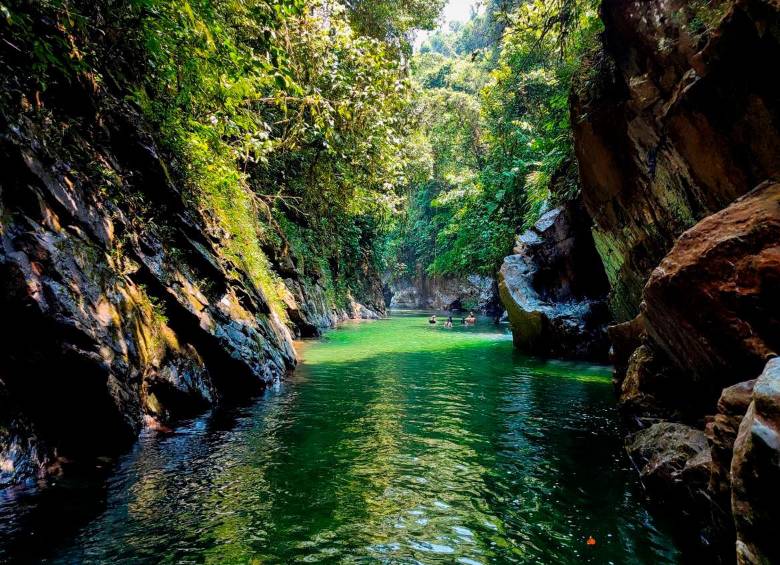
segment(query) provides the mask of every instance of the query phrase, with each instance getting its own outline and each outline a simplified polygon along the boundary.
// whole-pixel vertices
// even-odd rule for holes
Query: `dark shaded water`
[[[508,333],[485,322],[474,328],[429,327],[422,315],[405,314],[387,321],[349,325],[301,349],[305,361],[291,380],[268,392],[253,406],[204,416],[166,435],[147,432],[132,451],[106,471],[72,476],[35,494],[24,489],[0,491],[0,560],[46,559],[59,563],[287,563],[296,561],[421,563],[672,563],[679,559],[675,548],[641,506],[639,488],[621,448],[608,370],[585,364],[534,361],[514,353]],[[585,544],[592,535],[596,545]]]

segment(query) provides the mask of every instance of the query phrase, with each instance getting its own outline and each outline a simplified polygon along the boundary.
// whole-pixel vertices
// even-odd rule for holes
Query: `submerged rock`
[[[499,274],[499,293],[509,316],[515,345],[519,349],[535,355],[605,360],[609,350],[606,328],[609,317],[605,299],[607,286],[590,234],[580,218],[584,216],[576,202],[554,209],[542,216],[535,226],[518,237],[515,254],[505,258]]]

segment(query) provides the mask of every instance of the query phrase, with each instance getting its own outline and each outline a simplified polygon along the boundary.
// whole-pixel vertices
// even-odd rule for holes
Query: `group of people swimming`
[[[461,321],[461,325],[467,326],[476,324],[476,318],[473,312],[469,312],[469,315],[462,317]],[[444,328],[453,328],[453,320],[452,316],[449,316],[444,324]],[[433,325],[438,323],[437,317],[434,313],[429,319],[429,324]]]

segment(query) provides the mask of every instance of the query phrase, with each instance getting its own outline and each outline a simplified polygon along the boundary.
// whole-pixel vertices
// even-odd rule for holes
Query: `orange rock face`
[[[686,370],[692,379],[701,383],[702,393],[714,392],[718,394],[723,387],[756,377],[768,359],[780,352],[780,183],[765,183],[724,210],[705,219],[683,235],[652,275],[645,289],[643,308],[649,334],[676,365]]]

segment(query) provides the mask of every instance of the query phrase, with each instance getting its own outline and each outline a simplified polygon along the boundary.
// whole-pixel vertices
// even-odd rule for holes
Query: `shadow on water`
[[[608,369],[581,363],[543,362],[516,355],[506,332],[489,324],[451,330],[427,327],[424,317],[405,315],[386,322],[351,325],[301,349],[305,361],[289,382],[268,391],[259,402],[241,409],[207,415],[166,436],[149,433],[105,476],[87,482],[83,490],[66,484],[55,497],[49,489],[29,499],[29,519],[1,527],[0,557],[23,557],[46,545],[51,562],[250,562],[338,561],[342,562],[581,563],[672,563],[680,560],[674,546],[640,505],[640,492],[622,450]],[[3,516],[19,511],[16,503],[2,503]],[[590,535],[598,542],[593,547],[585,544]]]

